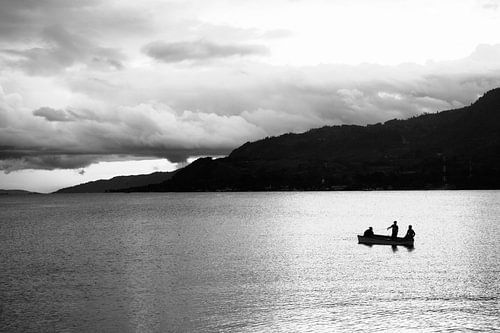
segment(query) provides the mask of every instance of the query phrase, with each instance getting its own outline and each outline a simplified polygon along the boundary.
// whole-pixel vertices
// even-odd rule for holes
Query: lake
[[[500,191],[376,191],[370,192],[308,192],[97,194],[0,196],[0,332],[270,332],[415,331],[500,330]],[[388,234],[387,228],[396,219],[403,235],[410,223],[416,232],[414,248],[358,245],[356,236],[371,225],[378,234]]]

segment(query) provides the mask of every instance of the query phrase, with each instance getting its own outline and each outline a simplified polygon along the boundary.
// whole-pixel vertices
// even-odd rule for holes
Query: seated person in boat
[[[398,229],[399,229],[397,224],[397,220],[396,222],[395,220],[391,226],[386,229],[392,229],[392,233],[391,238],[395,239],[396,237],[397,239]]]
[[[366,237],[372,237],[374,234],[373,229],[374,228],[370,227],[364,232],[363,236]]]
[[[415,235],[415,233],[413,229],[412,230],[412,225],[409,225],[407,232],[404,238],[407,239],[413,239]]]

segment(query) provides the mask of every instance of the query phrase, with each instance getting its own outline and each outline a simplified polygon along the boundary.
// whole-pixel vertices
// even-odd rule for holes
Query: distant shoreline
[[[3,196],[12,195],[31,195],[44,194],[46,193],[33,192],[25,190],[6,190],[0,189],[0,195],[5,195]]]
[[[147,192],[131,191],[119,191],[97,192],[70,192],[58,193],[54,192],[50,193],[37,193],[43,195],[52,194],[56,195],[71,194],[119,194],[121,193],[126,194],[139,193],[137,194],[146,193],[222,193],[249,193],[278,192],[392,192],[390,191],[396,192],[429,191],[451,191],[449,192],[458,191],[499,191],[500,188],[455,188],[451,189],[439,188],[425,188],[403,189],[394,188],[392,189],[343,189],[339,190],[317,189],[310,189],[304,190],[294,189],[288,190],[284,189],[262,190],[207,190],[185,191],[151,191]]]

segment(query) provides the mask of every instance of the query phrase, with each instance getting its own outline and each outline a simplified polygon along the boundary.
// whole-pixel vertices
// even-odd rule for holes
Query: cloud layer
[[[6,49],[0,50],[6,58],[6,65],[13,67],[17,67],[33,75],[51,75],[56,74],[77,63],[86,64],[87,66],[96,67],[102,69],[123,69],[122,62],[123,56],[116,49],[100,47],[80,36],[67,32],[62,26],[48,26],[43,29],[40,35],[40,39],[43,43],[43,46],[32,47],[25,49]]]
[[[145,46],[143,50],[147,55],[157,60],[168,63],[172,63],[186,61],[193,61],[206,60],[236,56],[261,55],[268,53],[267,47],[259,45],[222,44],[201,40],[190,42],[176,42],[168,43],[160,41],[153,42]]]
[[[485,91],[500,85],[500,70],[492,70],[486,61],[500,48],[482,46],[471,57],[452,63],[417,66],[388,67],[372,65],[352,66],[337,66],[327,65],[290,71],[284,68],[272,71],[267,68],[253,68],[254,73],[261,71],[267,75],[265,79],[257,75],[228,75],[217,79],[231,84],[224,86],[210,79],[212,74],[198,76],[198,84],[187,78],[187,82],[178,82],[179,91],[168,92],[169,85],[163,86],[160,82],[158,88],[165,91],[165,100],[175,100],[176,108],[160,101],[153,101],[131,105],[107,104],[84,107],[55,108],[44,106],[33,110],[25,106],[21,95],[0,93],[0,143],[0,168],[7,171],[29,168],[51,169],[58,168],[81,168],[97,161],[116,156],[163,157],[173,162],[181,162],[193,155],[222,155],[247,141],[291,131],[299,132],[315,127],[338,124],[361,124],[374,123],[394,118],[405,118],[423,113],[456,108],[469,104]],[[456,73],[454,68],[462,68],[466,63],[471,69],[474,63],[479,67],[467,73]],[[184,89],[197,84],[196,92],[184,96]],[[95,93],[90,90],[82,89],[88,97]],[[436,68],[448,68],[440,73]]]
[[[25,169],[82,169],[98,161],[122,159],[165,158],[173,162],[184,162],[189,156],[208,155],[224,155],[245,142],[288,132],[300,132],[316,127],[340,124],[368,124],[460,107],[471,103],[482,93],[500,85],[500,44],[479,43],[470,55],[458,57],[454,60],[384,65],[369,63],[350,65],[319,61],[325,58],[311,46],[317,45],[331,54],[344,52],[349,41],[341,43],[348,31],[293,31],[294,24],[314,27],[326,22],[302,22],[307,13],[302,14],[303,2],[276,1],[248,3],[241,1],[190,2],[178,1],[141,4],[134,2],[42,0],[7,0],[2,2],[0,13],[0,170],[7,172]],[[497,16],[497,1],[483,1],[474,6],[481,15]],[[288,60],[305,56],[315,59],[311,65],[289,64]],[[256,9],[260,10],[259,24],[251,26],[248,18]],[[318,0],[306,4],[314,8],[328,5]],[[386,6],[401,10],[395,1],[387,0]],[[318,38],[310,43],[303,36]],[[236,16],[243,24],[230,22]],[[394,43],[393,54],[398,52],[398,43]]]

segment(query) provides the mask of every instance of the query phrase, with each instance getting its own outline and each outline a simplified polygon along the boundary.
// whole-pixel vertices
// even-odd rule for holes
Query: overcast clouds
[[[315,127],[338,124],[366,124],[468,105],[484,92],[500,85],[500,11],[498,1],[444,1],[437,4],[430,1],[288,1],[129,1],[1,0],[0,5],[0,170],[7,172],[26,169],[81,169],[102,160],[166,158],[173,162],[183,162],[190,156],[223,155],[245,142],[292,131],[299,132]]]

